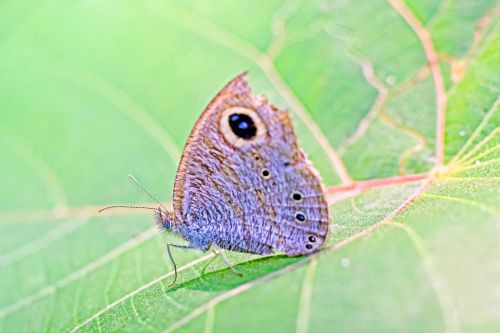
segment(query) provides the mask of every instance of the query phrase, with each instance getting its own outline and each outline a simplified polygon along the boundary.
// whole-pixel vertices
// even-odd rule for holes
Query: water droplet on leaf
[[[396,78],[394,76],[390,75],[386,77],[385,81],[389,86],[393,86],[396,82]]]
[[[341,266],[344,267],[349,267],[350,265],[350,259],[348,258],[342,258],[340,262]]]

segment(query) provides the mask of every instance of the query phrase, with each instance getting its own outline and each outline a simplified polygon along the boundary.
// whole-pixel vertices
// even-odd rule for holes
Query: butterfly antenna
[[[107,206],[98,210],[99,213],[103,212],[103,211],[115,208],[123,208],[140,209],[157,210],[157,208],[144,206],[140,206],[124,205],[110,205],[112,206]]]
[[[151,198],[161,206],[164,210],[168,212],[168,209],[154,196],[146,189],[145,188],[133,175],[129,174],[128,176],[138,185],[140,189],[144,192]]]

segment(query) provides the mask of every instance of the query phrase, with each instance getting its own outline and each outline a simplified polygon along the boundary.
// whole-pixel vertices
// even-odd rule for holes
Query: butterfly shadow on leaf
[[[241,276],[233,273],[230,268],[223,268],[208,272],[206,272],[197,278],[184,282],[176,284],[166,291],[169,293],[174,292],[180,289],[198,290],[207,291],[222,291],[232,289],[240,285],[259,278],[273,272],[299,261],[302,257],[289,257],[284,254],[275,256],[260,258],[238,264],[234,267],[241,273]]]

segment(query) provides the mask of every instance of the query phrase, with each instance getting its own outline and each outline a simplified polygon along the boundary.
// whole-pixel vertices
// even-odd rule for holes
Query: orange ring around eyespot
[[[233,146],[239,148],[247,144],[253,143],[252,144],[264,141],[267,136],[267,129],[264,123],[261,118],[255,110],[247,108],[241,107],[232,107],[223,111],[219,119],[219,129],[228,143]],[[246,139],[238,137],[233,131],[230,126],[229,121],[229,116],[236,113],[239,114],[243,114],[249,116],[252,120],[257,130],[255,136],[250,139]]]

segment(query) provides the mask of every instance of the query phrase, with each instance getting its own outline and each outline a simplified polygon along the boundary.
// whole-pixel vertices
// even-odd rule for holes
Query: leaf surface
[[[230,1],[81,2],[37,1],[28,6],[15,0],[0,3],[0,144],[2,184],[0,191],[0,331],[131,331],[348,332],[497,332],[500,326],[499,272],[500,126],[499,97],[500,47],[499,6],[493,1],[318,1]],[[277,105],[290,108],[301,144],[319,170],[329,190],[332,215],[331,233],[325,249],[313,256],[293,258],[278,256],[264,258],[236,253],[227,254],[244,276],[235,276],[218,257],[202,274],[214,254],[175,250],[180,276],[175,287],[167,288],[173,276],[164,244],[180,240],[157,231],[146,214],[121,210],[98,216],[97,209],[109,203],[149,203],[125,177],[132,172],[154,193],[166,201],[170,199],[177,166],[187,134],[209,100],[230,78],[247,69],[255,93],[264,93]]]

